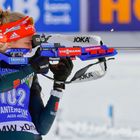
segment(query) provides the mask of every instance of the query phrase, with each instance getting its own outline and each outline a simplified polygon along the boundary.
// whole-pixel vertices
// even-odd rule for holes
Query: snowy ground
[[[108,65],[108,72],[106,76],[99,80],[84,83],[67,85],[65,93],[61,102],[60,107],[61,113],[58,114],[58,117],[48,135],[43,139],[46,140],[64,139],[73,140],[118,140],[123,140],[127,139],[135,140],[140,139],[140,87],[140,57],[139,53],[133,54],[120,53],[116,58],[115,61],[110,61]],[[40,76],[40,82],[43,87],[43,91],[42,95],[45,103],[48,98],[52,85],[50,81],[45,79],[44,77]],[[110,127],[110,119],[108,116],[108,107],[111,103],[114,107],[114,127]],[[74,71],[80,68],[84,63],[79,61],[75,61]],[[59,136],[57,136],[58,131],[59,129]]]

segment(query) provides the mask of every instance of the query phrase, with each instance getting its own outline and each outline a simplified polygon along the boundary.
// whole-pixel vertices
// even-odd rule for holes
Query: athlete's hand
[[[40,55],[40,49],[39,47],[35,54],[29,61],[29,62],[33,68],[36,72],[36,73],[40,74],[44,74],[48,73],[49,69],[49,62],[48,58]]]
[[[54,82],[53,89],[58,91],[61,92],[63,88],[64,90],[65,88],[65,83],[64,83],[68,77],[70,75],[73,68],[73,64],[70,58],[63,58],[62,60],[61,58],[58,64],[52,65],[50,63],[49,67],[50,65],[50,70],[53,72],[54,76]]]
[[[51,63],[49,66],[51,71],[53,72],[55,81],[58,81],[65,82],[69,75],[70,75],[73,68],[73,64],[70,58],[61,58],[58,64],[52,65]]]

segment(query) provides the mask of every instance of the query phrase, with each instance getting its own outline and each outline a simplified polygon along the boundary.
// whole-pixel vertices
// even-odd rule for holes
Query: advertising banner
[[[80,27],[80,4],[79,0],[0,0],[0,6],[6,9],[8,7],[10,7],[12,11],[18,11],[24,13],[33,17],[34,18],[36,27],[38,32],[70,32],[68,31],[72,32],[79,31]]]
[[[112,29],[116,31],[140,31],[140,0],[89,0],[89,4],[88,11],[89,15],[88,16],[88,30],[91,31],[109,31]]]

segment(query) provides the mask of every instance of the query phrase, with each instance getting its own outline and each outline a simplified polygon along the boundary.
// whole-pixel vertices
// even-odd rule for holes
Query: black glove
[[[37,74],[44,74],[48,73],[49,69],[49,62],[48,58],[40,55],[40,48],[38,48],[35,54],[31,59],[30,57],[29,64],[31,64],[31,65]]]
[[[59,89],[57,88],[65,89],[65,85],[64,83],[68,77],[70,75],[73,68],[73,64],[70,58],[62,58],[64,59],[60,59],[59,63],[54,65],[49,64],[51,65],[49,65],[51,71],[53,72],[55,81],[54,82],[54,89],[57,90]]]

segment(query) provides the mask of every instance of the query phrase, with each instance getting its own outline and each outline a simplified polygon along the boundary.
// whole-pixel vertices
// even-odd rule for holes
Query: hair
[[[3,11],[0,7],[0,26],[1,26],[8,23],[14,22],[21,19],[25,17],[25,15],[21,13],[17,12],[13,12],[7,11],[9,10]],[[4,50],[7,48],[3,47],[6,45],[4,43],[0,43],[0,52],[6,51]]]
[[[1,8],[0,10],[0,26],[5,24],[8,23],[14,22],[23,18],[24,16],[25,18],[25,15],[21,13],[17,12],[11,12],[7,10],[5,11],[4,12]]]

